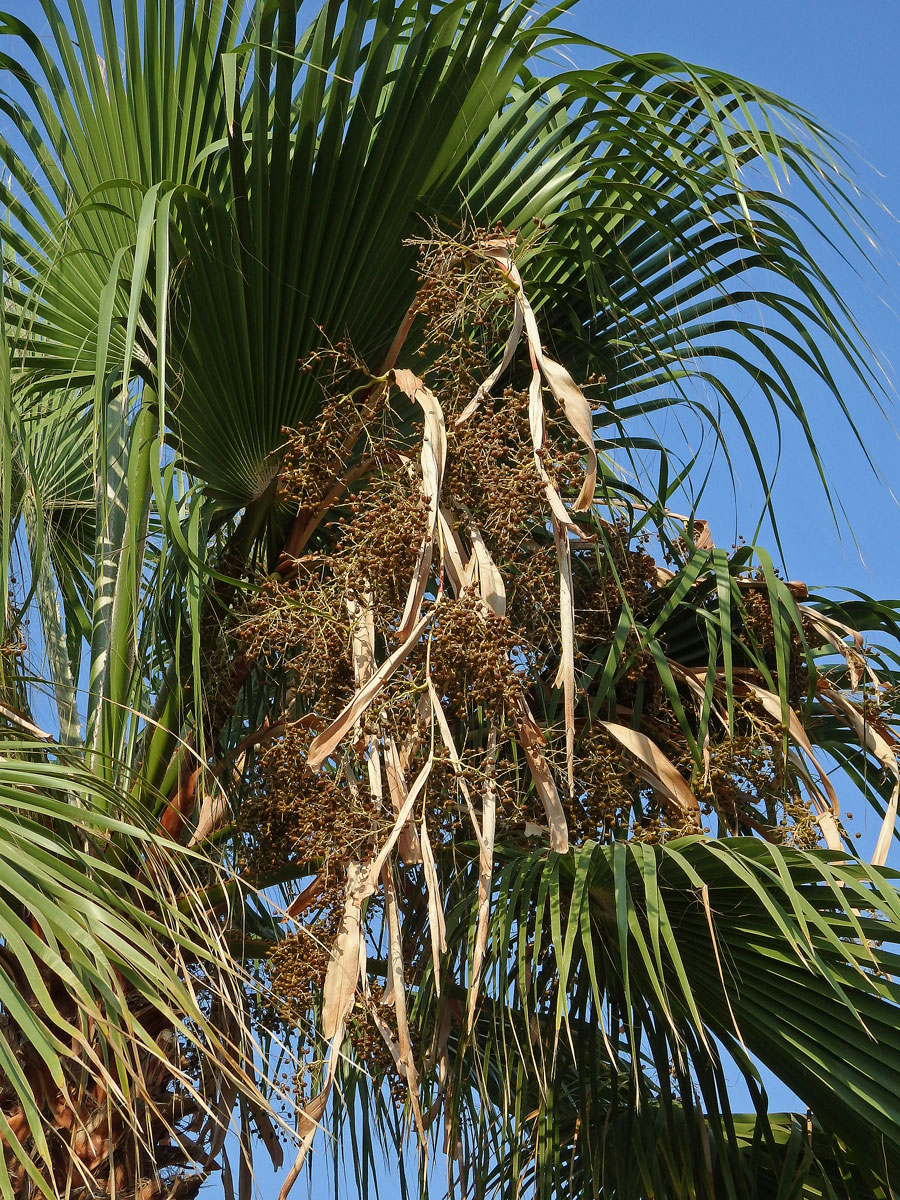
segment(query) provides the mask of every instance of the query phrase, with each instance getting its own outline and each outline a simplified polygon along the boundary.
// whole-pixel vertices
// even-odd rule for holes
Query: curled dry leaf
[[[465,552],[455,526],[445,510],[442,506],[438,511],[438,527],[442,553],[442,562],[449,576],[454,595],[458,598],[467,587],[471,585],[474,566],[474,556],[469,557]]]
[[[805,753],[815,768],[830,806],[830,812],[820,811],[819,823],[829,849],[841,849],[840,839],[834,820],[839,814],[839,804],[838,799],[827,773],[817,760],[812,745],[800,720],[794,710],[787,707],[787,731],[789,736]],[[779,697],[758,685],[748,682],[744,685],[760,704],[771,718],[780,724],[783,719],[783,709]]]
[[[324,981],[321,1026],[322,1036],[330,1042],[338,1035],[353,1005],[359,978],[359,943],[361,935],[360,920],[367,873],[361,863],[351,862],[348,867],[345,904],[342,925],[332,950]]]
[[[432,613],[426,613],[417,622],[406,639],[381,665],[345,707],[336,719],[317,736],[310,745],[307,762],[311,770],[319,769],[357,721],[377,697],[385,685],[408,656],[425,630],[432,617]]]
[[[497,729],[491,724],[488,739],[488,763],[483,793],[481,832],[479,840],[479,866],[478,915],[473,955],[472,979],[469,990],[467,1028],[470,1035],[473,1028],[489,929],[490,901],[494,843],[496,824],[496,792],[493,776],[493,771],[498,751]]]
[[[675,805],[679,818],[699,827],[701,820],[699,805],[696,797],[676,767],[652,740],[644,734],[627,726],[603,720],[602,725],[638,762],[641,774],[658,793]]]
[[[434,759],[432,751],[414,782],[397,816],[393,827],[387,839],[373,862],[367,870],[367,879],[362,888],[362,896],[368,896],[374,892],[378,878],[391,852],[398,841],[401,833],[409,820],[417,800],[422,793],[432,770]]]
[[[347,600],[348,613],[351,619],[352,636],[351,649],[355,683],[358,689],[371,679],[375,671],[375,654],[374,621],[370,592],[366,588],[359,603],[351,599]],[[373,732],[368,739],[366,762],[370,793],[377,802],[381,801],[383,792],[382,785],[380,752],[378,739]],[[352,773],[345,760],[343,771],[348,780]],[[355,727],[357,735],[361,734],[360,722],[356,721]],[[356,793],[357,789],[351,781],[351,789]]]
[[[825,615],[806,605],[797,605],[802,615],[834,650],[843,657],[846,661],[852,689],[857,690],[864,670],[875,685],[880,686],[881,681],[866,659],[864,652],[864,641],[862,635],[845,624]],[[844,639],[849,637],[853,645],[848,645]]]
[[[191,848],[203,841],[219,829],[227,820],[231,812],[231,807],[227,795],[221,787],[215,787],[205,794],[201,803],[196,828],[187,845]]]
[[[421,1143],[425,1146],[426,1138],[418,1096],[418,1076],[411,1044],[406,1006],[405,977],[402,950],[402,940],[396,895],[389,866],[385,864],[382,874],[385,898],[385,907],[388,920],[389,948],[393,1003],[397,1021],[399,1054],[395,1058],[398,1069],[407,1082],[410,1102]]]
[[[568,372],[563,366],[544,354],[535,314],[525,293],[520,273],[510,257],[509,247],[487,251],[514,286],[517,302],[516,313],[521,312],[527,339],[533,360],[539,368],[557,402],[561,404],[570,425],[585,445],[587,462],[583,485],[573,507],[574,511],[587,511],[592,505],[596,488],[598,461],[594,440],[592,412],[589,403]]]
[[[473,806],[469,789],[461,770],[461,761],[447,719],[433,683],[429,680],[428,685],[431,708],[443,742],[450,758],[457,784],[465,800],[467,807],[479,845],[483,843],[481,828]]]
[[[836,689],[820,688],[819,699],[833,711],[844,714],[861,745],[875,756],[887,775],[892,779],[891,797],[887,806],[871,861],[874,866],[884,866],[895,828],[900,796],[900,771],[894,749],[886,734],[876,723],[869,719],[848,699]]]
[[[695,547],[698,550],[702,550],[713,549],[715,545],[711,533],[708,520],[698,519],[692,522],[692,534]]]
[[[479,590],[482,599],[497,616],[506,615],[506,593],[503,579],[486,546],[480,531],[473,521],[469,526],[477,569]]]
[[[417,557],[400,623],[395,635],[400,640],[406,638],[419,615],[432,566],[434,541],[438,529],[441,491],[446,463],[447,443],[443,414],[439,401],[417,376],[410,371],[401,369],[393,371],[394,381],[404,394],[421,405],[424,415],[424,426],[420,458],[422,474],[422,490],[423,498],[428,507],[428,523]]]
[[[314,903],[325,890],[325,882],[324,875],[315,875],[310,883],[306,885],[288,906],[285,912],[284,921],[294,919],[301,914]]]
[[[560,592],[560,613],[561,659],[555,683],[556,687],[562,686],[564,690],[564,708],[565,716],[567,776],[569,795],[574,795],[575,680],[574,636],[575,620],[574,595],[569,539],[566,528],[553,518],[552,522],[557,555]]]
[[[420,613],[432,566],[434,543],[433,536],[429,532],[423,539],[420,545],[409,586],[405,605],[395,637],[401,640],[407,636]]]
[[[363,942],[360,927],[361,906],[368,893],[369,875],[360,862],[350,862],[348,869],[344,915],[341,930],[332,949],[323,989],[322,1020],[322,1034],[330,1043],[326,1071],[321,1090],[298,1115],[297,1134],[299,1144],[297,1156],[279,1193],[279,1200],[286,1200],[303,1167],[328,1101],[334,1078],[347,1017],[352,1009],[360,976],[360,948]]]
[[[446,951],[446,928],[443,907],[435,861],[424,814],[421,821],[419,838],[424,877],[428,894],[429,922],[436,995],[440,996],[440,955]]]
[[[458,427],[475,413],[482,402],[490,393],[493,387],[509,365],[520,339],[524,325],[523,311],[518,296],[515,301],[513,322],[500,362],[479,386],[474,395],[453,423]]]
[[[408,795],[405,774],[399,753],[393,738],[388,738],[385,747],[385,763],[389,789],[393,810],[396,818],[402,810]],[[398,839],[398,848],[403,861],[408,864],[422,863],[422,852],[414,822],[411,817],[401,829]]]
[[[581,529],[571,518],[559,493],[553,484],[543,465],[542,455],[545,433],[545,418],[543,404],[541,375],[535,357],[531,353],[533,373],[529,388],[529,423],[532,442],[534,464],[538,475],[544,487],[546,496],[554,519],[564,527],[570,527],[582,534]]]
[[[562,854],[568,852],[568,829],[564,810],[550,770],[541,750],[545,738],[526,703],[522,700],[519,712],[518,735],[538,794],[546,813],[550,830],[550,849]]]

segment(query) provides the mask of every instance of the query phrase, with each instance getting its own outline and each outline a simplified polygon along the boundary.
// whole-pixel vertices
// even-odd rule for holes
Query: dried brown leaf
[[[698,826],[701,822],[699,805],[696,797],[676,767],[652,740],[644,734],[629,727],[614,722],[602,721],[602,726],[639,762],[642,776],[665,798],[674,802],[681,817]]]
[[[477,410],[486,396],[490,394],[493,387],[509,365],[522,334],[524,323],[522,307],[517,298],[515,303],[513,323],[500,361],[494,369],[479,386],[474,395],[454,422],[457,427],[470,418]]]
[[[406,1005],[405,978],[402,950],[402,941],[396,895],[389,866],[385,865],[382,872],[389,937],[389,959],[393,984],[393,1003],[397,1021],[399,1054],[396,1065],[407,1082],[410,1102],[421,1143],[425,1146],[426,1138],[418,1096],[418,1075],[412,1050]]]
[[[891,797],[886,809],[872,858],[872,865],[885,866],[896,823],[900,793],[900,770],[894,749],[882,730],[859,710],[855,704],[835,689],[820,687],[819,696],[821,701],[846,718],[861,745],[875,756],[884,770],[892,779]]]
[[[409,637],[386,659],[365,684],[361,687],[335,720],[314,739],[310,746],[307,760],[310,768],[316,770],[325,762],[355,723],[377,697],[385,685],[408,656],[418,641],[431,619],[432,613],[425,613],[410,632]]]
[[[566,736],[566,755],[569,796],[574,794],[575,681],[574,633],[575,623],[574,594],[569,540],[566,528],[554,518],[552,522],[559,569],[561,658],[555,686],[563,686]]]
[[[481,598],[496,615],[503,617],[506,613],[506,594],[504,581],[485,544],[481,533],[474,522],[470,522],[469,527],[477,568],[478,582]]]
[[[396,818],[402,810],[408,796],[405,773],[394,739],[389,737],[385,745],[385,763],[392,806]],[[404,862],[411,865],[423,862],[422,852],[414,822],[411,817],[401,830],[398,839],[398,849]]]
[[[841,842],[835,819],[839,814],[839,804],[838,799],[827,773],[818,762],[807,734],[794,710],[788,707],[787,712],[787,731],[789,736],[805,753],[817,771],[821,785],[827,795],[830,808],[824,805],[818,792],[813,793],[819,808],[818,821],[827,845],[830,849],[841,850]],[[744,685],[756,699],[771,718],[780,724],[783,719],[783,710],[780,698],[766,689],[748,681]]]
[[[325,891],[325,879],[323,874],[318,874],[301,891],[287,907],[284,920],[293,919],[302,914]]]
[[[568,853],[568,834],[566,818],[552,775],[541,750],[545,738],[529,709],[523,700],[519,712],[518,735],[539,797],[545,810],[549,824],[551,849],[559,853]]]
[[[488,764],[482,799],[481,835],[479,839],[479,866],[478,915],[473,954],[472,978],[469,990],[467,1028],[470,1035],[473,1029],[489,930],[490,902],[494,842],[496,825],[496,792],[493,776],[493,771],[498,751],[498,740],[496,728],[491,724],[488,740]]]
[[[330,1042],[335,1038],[341,1029],[353,1005],[359,978],[359,941],[361,936],[360,919],[364,888],[367,872],[361,863],[351,862],[348,868],[345,903],[342,926],[331,952],[323,988],[321,1027],[322,1036]]]
[[[429,921],[436,994],[440,997],[440,955],[446,951],[446,927],[442,901],[435,861],[424,814],[420,826],[419,840],[421,847],[421,860],[423,864],[423,873],[428,894]]]

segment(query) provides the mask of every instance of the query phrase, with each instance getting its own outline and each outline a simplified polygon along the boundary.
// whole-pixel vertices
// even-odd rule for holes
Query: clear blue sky
[[[728,70],[797,101],[856,147],[861,185],[892,211],[900,214],[900,101],[897,84],[900,55],[900,4],[895,0],[759,0],[750,5],[744,0],[626,0],[583,0],[567,22],[580,33],[628,52],[661,51],[698,63]],[[888,599],[900,595],[900,508],[889,494],[888,484],[900,494],[900,441],[885,421],[870,410],[858,386],[848,381],[846,397],[887,482],[875,481],[858,448],[850,440],[819,386],[811,382],[804,403],[815,416],[815,428],[859,544],[859,551],[845,529],[841,537],[824,513],[811,462],[797,441],[791,441],[775,495],[790,575],[818,585],[849,585]],[[876,220],[883,280],[861,281],[845,268],[837,273],[844,295],[884,359],[895,385],[900,362],[900,224],[883,213]],[[709,496],[708,515],[715,538],[724,545],[734,540],[731,493],[724,487]],[[10,7],[40,28],[42,21],[37,0],[12,0]],[[259,1182],[265,1200],[274,1200],[278,1186],[260,1157]],[[759,502],[747,476],[747,494],[738,493],[738,504],[755,516]],[[331,1192],[326,1173],[320,1169],[313,1174],[316,1194]],[[750,515],[738,527],[749,535],[754,521]],[[203,1191],[209,1198],[221,1193],[215,1182]],[[306,1195],[306,1176],[298,1182],[295,1195]],[[386,1183],[381,1195],[391,1198],[398,1190]],[[890,416],[900,426],[900,410]],[[352,1186],[340,1195],[352,1198]]]
[[[900,49],[900,5],[893,0],[758,0],[753,5],[733,0],[635,0],[631,3],[584,0],[574,12],[571,24],[584,34],[627,52],[658,50],[704,65],[725,69],[793,99],[850,142],[858,158],[860,183],[894,213],[900,215],[900,101],[897,84]],[[811,462],[795,441],[796,458],[784,464],[775,497],[790,574],[816,584],[850,585],[886,598],[900,595],[900,510],[883,485],[873,479],[860,450],[851,443],[820,387],[812,383],[803,401],[813,415],[829,469],[849,516],[865,565],[845,530],[843,540],[820,512],[821,493],[816,491]],[[832,270],[864,329],[887,363],[895,386],[900,365],[900,223],[873,210],[881,251],[877,259],[885,280],[859,280],[848,269]],[[848,380],[846,397],[866,435],[867,444],[890,486],[900,493],[900,441]],[[718,512],[710,512],[717,541],[730,544],[730,526],[715,532]],[[756,511],[756,498],[750,493],[747,508]],[[900,426],[900,410],[889,415]]]

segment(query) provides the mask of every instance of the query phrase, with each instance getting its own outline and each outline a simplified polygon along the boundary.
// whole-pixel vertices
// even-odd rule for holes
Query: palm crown
[[[858,597],[840,605],[781,578],[763,547],[718,548],[701,516],[669,507],[698,468],[655,434],[665,413],[689,408],[721,442],[729,417],[770,490],[752,411],[735,398],[742,374],[762,410],[799,423],[819,460],[790,364],[811,368],[854,424],[831,368],[841,358],[862,390],[879,399],[868,347],[802,238],[850,239],[862,219],[838,149],[807,113],[740,80],[654,55],[625,57],[584,46],[603,66],[571,68],[563,5],[546,14],[486,0],[351,0],[308,15],[295,3],[114,4],[43,1],[49,37],[4,16],[4,159],[3,528],[2,688],[0,974],[4,1194],[191,1194],[222,1159],[232,1112],[241,1131],[240,1195],[251,1185],[253,1143],[298,1143],[289,1188],[327,1114],[366,1187],[376,1141],[417,1140],[423,1178],[438,1144],[461,1188],[504,1195],[886,1196],[899,1157],[894,949],[900,904],[887,860],[900,784],[893,745],[895,607]],[[883,821],[871,865],[852,851],[830,773],[835,764]],[[780,1076],[810,1108],[799,1116],[770,1116],[756,1061]],[[736,1062],[757,1102],[750,1116],[731,1113],[725,1063]],[[40,681],[51,684],[54,734],[40,729]]]

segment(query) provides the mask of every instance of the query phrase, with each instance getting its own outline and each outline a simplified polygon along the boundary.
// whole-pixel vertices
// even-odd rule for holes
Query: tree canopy
[[[697,505],[710,458],[670,431],[689,416],[726,461],[738,440],[771,496],[763,420],[801,429],[827,517],[831,495],[797,378],[813,376],[856,435],[855,412],[885,399],[873,355],[846,301],[817,262],[823,239],[864,265],[865,213],[838,143],[798,106],[738,79],[661,55],[619,55],[566,32],[566,3],[544,12],[498,0],[347,0],[312,11],[292,0],[229,4],[216,0],[42,0],[42,28],[0,13],[3,302],[0,357],[3,601],[0,607],[0,1192],[13,1197],[190,1197],[217,1170],[227,1195],[250,1196],[254,1153],[294,1156],[285,1196],[325,1125],[364,1194],[378,1183],[381,1146],[432,1191],[504,1197],[889,1197],[900,1159],[897,874],[886,866],[897,817],[897,602],[810,594],[757,539],[722,548]],[[849,794],[877,815],[880,834],[864,860],[841,815]],[[764,1073],[784,1081],[806,1108],[770,1114]],[[739,1071],[755,1110],[733,1113],[728,1078]]]

